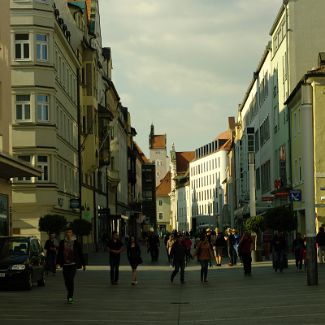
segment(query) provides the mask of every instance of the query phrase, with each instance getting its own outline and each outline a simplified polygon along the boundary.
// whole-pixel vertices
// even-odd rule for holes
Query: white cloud
[[[123,104],[129,108],[134,126],[138,131],[136,139],[144,152],[148,151],[148,135],[152,121],[158,133],[166,133],[168,138],[175,142],[177,150],[192,150],[208,141],[227,128],[227,117],[236,114],[238,105],[242,99],[269,38],[268,33],[283,0],[163,0],[100,0],[103,45],[112,47],[113,67],[113,78]]]

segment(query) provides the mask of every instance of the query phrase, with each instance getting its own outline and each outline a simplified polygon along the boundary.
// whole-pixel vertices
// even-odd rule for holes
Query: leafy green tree
[[[246,220],[244,225],[246,230],[250,232],[252,232],[259,233],[259,232],[264,230],[265,228],[264,216],[258,215],[256,216],[252,216],[247,219]]]
[[[58,234],[66,228],[67,222],[66,218],[62,215],[54,214],[47,214],[39,219],[39,230],[42,231],[49,233],[54,233]]]
[[[285,231],[283,232],[295,230],[297,226],[297,221],[291,209],[287,207],[278,207],[268,210],[266,214],[265,215],[265,225],[266,227],[274,230],[283,231]]]

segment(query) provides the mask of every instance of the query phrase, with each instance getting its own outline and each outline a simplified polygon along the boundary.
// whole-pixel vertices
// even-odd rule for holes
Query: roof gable
[[[170,170],[161,181],[159,185],[156,188],[156,197],[161,196],[168,196],[171,191],[171,175]]]
[[[151,149],[166,149],[166,135],[153,135],[151,139]]]
[[[187,172],[189,165],[189,163],[195,159],[195,152],[193,151],[190,151],[186,152],[176,152],[176,169],[177,173]]]

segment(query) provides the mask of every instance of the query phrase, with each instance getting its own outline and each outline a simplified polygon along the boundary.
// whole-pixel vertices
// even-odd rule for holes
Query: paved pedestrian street
[[[209,268],[208,283],[202,285],[199,280],[199,267],[194,260],[186,270],[185,276],[186,284],[180,284],[179,274],[172,285],[170,281],[171,266],[166,265],[165,255],[161,256],[159,264],[151,265],[148,257],[144,255],[144,265],[139,267],[138,285],[131,286],[131,271],[123,257],[119,284],[115,286],[110,285],[107,253],[98,253],[90,255],[90,264],[85,272],[79,270],[76,277],[75,304],[68,305],[65,299],[66,295],[61,270],[54,277],[48,276],[45,288],[34,287],[31,291],[0,290],[0,324],[166,324],[171,325],[182,324],[187,325],[198,324],[325,324],[325,266],[319,265],[319,286],[306,286],[306,273],[297,273],[291,261],[283,273],[275,273],[269,262],[263,262],[253,265],[253,277],[245,277],[240,266],[232,267],[226,266]]]

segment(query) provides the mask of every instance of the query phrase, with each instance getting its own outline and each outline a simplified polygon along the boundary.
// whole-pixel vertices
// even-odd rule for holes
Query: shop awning
[[[1,152],[0,155],[0,178],[8,179],[16,177],[36,177],[41,176],[41,172],[40,170],[33,167],[29,164],[19,159],[15,158],[14,157]]]

